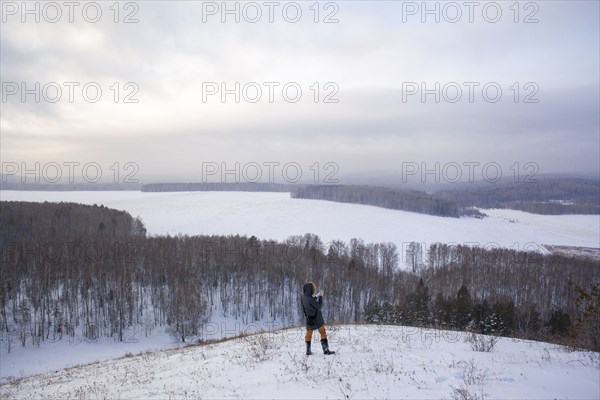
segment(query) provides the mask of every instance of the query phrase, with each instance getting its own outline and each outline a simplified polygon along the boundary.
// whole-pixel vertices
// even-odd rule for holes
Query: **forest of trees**
[[[447,217],[458,217],[463,216],[484,217],[476,208],[505,208],[546,215],[573,214],[600,214],[600,181],[589,179],[541,179],[535,182],[505,183],[478,185],[472,188],[462,185],[455,189],[448,189],[432,193],[428,193],[421,191],[380,187],[348,185],[306,185],[292,186],[291,198],[316,199],[377,206],[387,208]]]
[[[436,194],[445,199],[467,207],[496,208],[509,208],[539,214],[553,215],[564,214],[600,214],[600,181],[591,179],[560,179],[541,179],[534,182],[506,183],[491,184],[474,188],[462,187],[458,189],[441,191]]]
[[[355,239],[347,243],[337,241],[325,244],[315,235],[294,236],[280,243],[243,236],[168,236],[148,237],[141,222],[126,213],[101,207],[70,204],[0,202],[1,236],[0,332],[5,343],[10,340],[23,345],[80,336],[93,341],[102,336],[124,341],[133,326],[149,333],[156,326],[167,326],[182,342],[197,335],[211,316],[233,317],[245,323],[256,321],[273,321],[283,325],[302,323],[299,296],[303,282],[313,280],[326,291],[325,319],[328,323],[365,321],[435,326],[460,329],[478,323],[489,327],[500,316],[507,330],[501,333],[526,335],[522,332],[541,332],[552,319],[575,324],[579,319],[587,335],[594,323],[594,284],[600,283],[600,264],[596,260],[499,249],[485,249],[437,244],[425,249],[413,245],[410,255],[414,271],[399,269],[400,255],[393,243],[368,243]],[[467,314],[454,311],[470,309]]]
[[[457,217],[465,215],[482,216],[479,212],[471,208],[462,207],[453,201],[441,198],[421,191],[393,189],[384,187],[358,186],[352,185],[307,185],[296,187],[291,193],[291,198],[314,199],[325,200],[348,203],[371,205],[390,209],[407,211],[446,217]]]
[[[10,181],[6,182],[2,181],[0,184],[0,190],[34,191],[138,191],[141,189],[142,185],[138,183],[59,183],[28,183],[14,182]]]
[[[216,182],[214,183],[207,182],[203,183],[155,183],[142,185],[141,192],[172,192],[183,191],[187,192],[194,191],[225,191],[258,192],[290,192],[297,185],[291,184],[285,184],[265,182],[244,182],[234,183]]]
[[[365,319],[370,322],[428,326],[463,330],[469,329],[480,333],[510,335],[532,339],[551,339],[562,335],[564,340],[575,329],[579,330],[579,344],[600,351],[600,297],[597,292],[600,287],[600,263],[597,258],[577,258],[560,255],[549,255],[505,249],[484,249],[475,247],[434,244],[428,250],[423,264],[419,267],[421,280],[411,292],[393,302],[383,299],[372,299],[365,309]],[[588,296],[586,305],[599,311],[585,323],[574,324],[581,316],[581,305],[578,299],[582,293]]]

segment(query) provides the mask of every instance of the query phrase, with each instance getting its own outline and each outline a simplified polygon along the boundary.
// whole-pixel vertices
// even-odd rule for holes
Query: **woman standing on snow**
[[[316,286],[312,281],[303,285],[302,308],[307,321],[306,322],[307,331],[305,336],[306,348],[306,354],[311,355],[311,343],[313,330],[317,329],[319,331],[321,338],[321,344],[325,355],[335,354],[335,352],[329,350],[327,337],[321,310],[323,297],[323,291],[321,290],[319,294],[315,296]]]

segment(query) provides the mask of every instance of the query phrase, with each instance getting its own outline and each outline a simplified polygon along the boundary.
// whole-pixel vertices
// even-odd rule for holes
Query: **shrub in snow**
[[[465,341],[469,343],[473,351],[486,352],[491,352],[495,346],[498,341],[498,337],[492,336],[482,335],[474,333],[470,333],[467,337]]]

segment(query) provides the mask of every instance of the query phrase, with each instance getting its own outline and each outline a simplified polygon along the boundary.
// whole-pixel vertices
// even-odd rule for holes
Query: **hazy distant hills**
[[[600,183],[597,179],[581,178],[546,178],[535,181],[514,183],[508,180],[495,183],[475,182],[471,185],[463,183],[454,187],[445,184],[446,189],[429,193],[421,190],[362,185],[302,185],[267,183],[167,183],[143,185],[140,190],[150,192],[191,191],[240,191],[263,192],[290,192],[293,198],[315,199],[349,203],[371,205],[380,207],[440,216],[457,217],[466,215],[471,216],[483,216],[472,208],[504,208],[515,209],[533,213],[550,215],[567,214],[600,214]]]
[[[480,208],[509,208],[539,214],[553,215],[564,214],[600,214],[600,184],[598,180],[586,179],[544,179],[536,182],[501,184],[441,191],[435,193],[442,198],[466,206],[472,206]]]
[[[600,214],[600,182],[597,178],[545,177],[532,181],[516,183],[510,179],[504,179],[495,183],[480,181],[470,183],[462,182],[454,184],[422,185],[421,189],[429,188],[429,190],[416,190],[414,185],[399,186],[387,185],[349,185],[345,184],[331,185],[277,183],[273,182],[241,182],[233,183],[211,182],[194,182],[182,183],[174,182],[139,184],[100,183],[96,184],[84,183],[67,184],[63,183],[20,183],[13,180],[2,184],[0,188],[4,190],[77,191],[128,190],[147,192],[231,191],[262,192],[290,192],[293,198],[315,199],[376,206],[386,208],[449,217],[471,216],[482,217],[474,208],[509,208],[539,214],[553,215],[566,214]]]

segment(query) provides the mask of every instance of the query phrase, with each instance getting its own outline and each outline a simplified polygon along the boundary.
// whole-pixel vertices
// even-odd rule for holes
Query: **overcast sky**
[[[475,2],[472,9],[463,3],[428,2],[432,14],[423,13],[421,2],[318,2],[229,3],[228,9],[239,8],[239,24],[233,14],[222,14],[222,3],[141,1],[120,4],[118,10],[109,2],[81,2],[73,9],[59,3],[27,3],[34,14],[25,14],[20,2],[2,2],[1,47],[1,157],[3,163],[98,163],[106,176],[114,162],[138,164],[137,177],[147,180],[201,180],[202,163],[299,163],[305,176],[315,173],[310,168],[317,161],[323,174],[325,162],[336,162],[338,178],[358,172],[400,171],[407,163],[498,163],[506,176],[517,161],[522,172],[526,162],[536,163],[540,173],[598,173],[600,153],[599,112],[599,3],[595,1],[571,1],[505,2]],[[221,98],[222,83],[230,92]],[[239,82],[239,104],[234,100]],[[431,90],[422,99],[422,89]],[[88,98],[81,92],[86,84]]]

